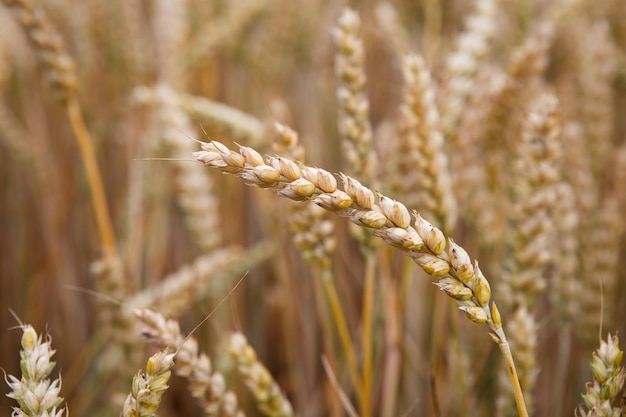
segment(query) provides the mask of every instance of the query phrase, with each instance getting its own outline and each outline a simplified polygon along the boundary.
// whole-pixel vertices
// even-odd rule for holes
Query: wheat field
[[[0,366],[7,382],[0,387],[0,416],[332,416],[366,417],[425,416],[622,416],[625,400],[620,336],[625,333],[626,253],[626,3],[622,0],[424,0],[420,1],[240,0],[1,0],[0,5]]]

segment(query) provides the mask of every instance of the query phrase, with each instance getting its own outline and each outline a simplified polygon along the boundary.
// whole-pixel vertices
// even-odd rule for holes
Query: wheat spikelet
[[[339,106],[339,132],[342,138],[343,154],[346,159],[348,172],[352,173],[366,183],[371,185],[377,169],[376,157],[372,149],[372,130],[369,119],[369,103],[366,93],[365,54],[363,42],[360,37],[361,21],[357,13],[350,9],[345,9],[342,13],[333,32],[333,37],[338,49],[335,61],[335,71],[339,84],[337,91],[337,98]]]
[[[188,19],[185,1],[181,0],[157,0],[154,5],[154,9],[153,26],[156,40],[157,64],[160,80],[172,86],[176,89],[182,89],[186,87],[187,83],[186,59],[184,54],[185,46],[188,40]]]
[[[334,227],[332,221],[328,219],[328,213],[318,206],[307,204],[292,204],[290,208],[290,227],[294,233],[294,242],[301,252],[304,260],[311,265],[321,270],[329,270],[333,253],[337,243],[334,237]],[[297,132],[288,127],[277,123],[275,127],[276,133],[273,147],[276,153],[300,161],[304,161],[304,148],[299,144]]]
[[[231,46],[237,45],[241,38],[241,33],[245,31],[264,10],[267,6],[267,0],[255,0],[251,1],[238,2],[230,6],[224,14],[213,18],[213,20],[202,26],[190,41],[188,55],[188,59],[192,64],[196,64],[211,59],[220,47]]]
[[[585,234],[580,246],[581,256],[581,269],[580,274],[582,278],[576,300],[578,305],[576,326],[574,328],[576,335],[589,346],[597,339],[598,327],[603,316],[605,325],[611,326],[612,313],[615,309],[614,300],[611,296],[616,288],[620,258],[620,241],[623,229],[621,221],[622,215],[619,209],[619,204],[614,197],[607,197],[599,207],[598,211],[588,219],[586,219],[582,230]]]
[[[198,170],[193,165],[184,161],[176,165],[176,192],[177,199],[185,214],[185,218],[188,228],[192,233],[198,245],[202,251],[208,253],[218,246],[221,242],[220,221],[218,202],[212,191],[214,187],[211,178]],[[183,110],[178,107],[176,95],[171,87],[165,84],[161,84],[154,89],[157,106],[155,112],[156,123],[162,139],[171,148],[171,153],[174,158],[185,159],[194,147],[194,142],[186,136],[186,132],[192,132],[191,122]]]
[[[20,367],[22,371],[21,380],[9,374],[7,383],[11,391],[7,396],[17,401],[19,406],[13,408],[12,417],[61,417],[69,415],[67,408],[59,408],[63,402],[63,398],[58,396],[61,389],[61,378],[51,381],[48,377],[56,365],[51,359],[55,352],[52,348],[50,337],[46,337],[45,343],[40,334],[39,336],[31,325],[21,325],[23,333],[21,341],[22,349],[20,353]]]
[[[245,337],[240,333],[235,333],[230,336],[229,343],[229,352],[231,356],[236,362],[238,371],[242,376],[246,385],[255,399],[258,407],[261,412],[269,416],[282,417],[295,416],[291,405],[278,386],[267,369],[258,359],[255,351],[248,343]]]
[[[376,23],[385,36],[385,40],[390,44],[396,54],[400,57],[406,55],[410,49],[410,42],[409,35],[405,29],[402,26],[398,12],[392,3],[385,1],[381,1],[376,4],[375,13]]]
[[[496,18],[498,6],[496,0],[476,0],[474,12],[466,18],[464,31],[458,38],[455,51],[447,58],[444,71],[445,78],[441,104],[442,124],[444,133],[452,139],[457,135],[459,122],[465,108],[466,103],[474,88],[474,84],[477,73],[489,50],[489,44],[497,28]]]
[[[576,318],[576,293],[579,288],[580,272],[580,263],[578,258],[579,244],[577,233],[580,221],[576,203],[574,188],[568,183],[563,181],[556,185],[555,191],[556,197],[556,204],[554,208],[554,219],[558,242],[558,250],[555,256],[555,263],[556,270],[549,283],[550,289],[548,293],[552,305],[558,312],[563,322],[572,323]]]
[[[196,399],[206,415],[210,417],[216,416],[227,417],[233,416],[244,417],[243,411],[238,410],[237,399],[234,393],[226,390],[224,378],[219,372],[214,372],[209,358],[205,353],[200,353],[197,340],[192,337],[184,338],[180,330],[179,323],[174,320],[167,320],[159,313],[146,309],[141,309],[134,312],[137,319],[143,324],[142,333],[150,343],[154,344],[160,349],[166,349],[177,350],[175,372],[188,380],[190,393]]]
[[[147,363],[145,372],[139,371],[133,378],[131,392],[127,397],[124,404],[122,414],[123,417],[155,417],[163,395],[169,387],[167,384],[171,375],[171,369],[174,365],[174,353],[167,353],[164,351],[160,351],[150,357]]]
[[[426,216],[436,219],[435,225],[447,232],[452,231],[456,222],[457,213],[456,202],[453,195],[447,157],[443,151],[444,139],[440,129],[440,121],[435,102],[435,93],[427,67],[422,57],[415,55],[410,55],[405,58],[403,66],[404,84],[404,101],[401,108],[400,135],[401,140],[399,165],[400,174],[397,186],[409,206],[420,207]]]
[[[623,411],[623,407],[617,405],[618,397],[623,388],[626,376],[626,372],[621,365],[622,362],[623,352],[619,347],[619,340],[617,336],[613,337],[609,334],[606,342],[602,340],[598,349],[593,353],[592,360],[590,364],[593,375],[593,381],[586,384],[586,393],[582,395],[587,410],[581,405],[575,411],[576,417],[618,417],[622,415]]]
[[[188,265],[184,265],[177,271],[165,277],[162,281],[143,290],[125,299],[124,305],[131,309],[147,307],[157,308],[164,314],[172,316],[178,316],[188,309],[189,305],[199,300],[209,292],[210,285],[218,284],[222,281],[230,282],[233,277],[238,277],[267,256],[269,252],[266,245],[261,245],[246,252],[242,248],[232,247],[216,250],[209,254],[200,256]]]
[[[558,160],[561,151],[557,113],[558,100],[554,96],[546,95],[539,98],[534,108],[528,117],[525,128],[518,143],[517,157],[514,163],[511,196],[511,219],[509,245],[509,258],[505,267],[506,272],[503,276],[502,288],[503,300],[506,306],[512,310],[524,305],[532,306],[536,295],[543,292],[547,284],[545,275],[546,269],[554,256],[555,234],[552,218],[552,209],[555,203],[555,185],[560,179]]]
[[[67,53],[62,40],[57,32],[53,30],[43,10],[33,7],[29,0],[3,0],[3,3],[13,11],[17,19],[24,29],[37,54],[39,60],[46,75],[47,80],[61,101],[66,103],[75,96],[77,88],[77,79],[72,58]]]

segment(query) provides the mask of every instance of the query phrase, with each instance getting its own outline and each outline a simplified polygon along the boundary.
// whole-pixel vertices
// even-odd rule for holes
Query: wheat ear
[[[135,316],[143,325],[142,332],[148,341],[163,349],[178,349],[176,366],[175,370],[176,374],[187,379],[192,396],[196,399],[206,415],[210,417],[218,416],[225,417],[243,417],[244,413],[238,410],[237,399],[234,393],[226,390],[224,376],[218,372],[213,372],[210,359],[206,354],[200,353],[197,340],[192,337],[183,338],[178,321],[172,320],[167,320],[160,314],[148,309],[135,310]]]
[[[257,151],[249,147],[241,147],[239,152],[233,151],[221,143],[213,141],[209,143],[202,143],[202,151],[194,153],[195,159],[204,164],[230,174],[237,174],[248,184],[275,191],[279,195],[297,201],[312,201],[321,207],[348,219],[358,226],[371,229],[388,244],[403,250],[428,274],[435,277],[437,286],[454,299],[470,320],[479,323],[486,323],[491,330],[490,335],[499,346],[506,360],[512,383],[514,384],[518,409],[521,416],[526,417],[527,413],[509,345],[503,328],[500,314],[494,302],[490,304],[491,292],[489,283],[476,262],[472,263],[469,254],[451,239],[446,239],[444,233],[422,218],[418,213],[414,211],[415,227],[411,226],[411,215],[403,204],[381,194],[376,194],[353,178],[341,174],[345,191],[338,190],[335,177],[323,169],[304,166],[284,157],[271,157],[266,162]]]
[[[55,352],[51,346],[51,340],[49,335],[44,342],[42,336],[38,335],[31,325],[22,325],[23,334],[21,340],[22,349],[20,353],[20,367],[22,371],[21,380],[9,374],[7,383],[11,391],[7,396],[17,401],[20,407],[13,407],[12,417],[61,417],[69,415],[67,408],[59,408],[63,401],[58,395],[61,388],[61,378],[51,381],[48,377],[56,365],[51,359]]]
[[[444,140],[440,125],[440,118],[435,101],[436,95],[429,71],[423,58],[418,55],[411,54],[406,57],[403,63],[404,101],[401,110],[400,134],[401,142],[400,173],[398,187],[404,194],[408,205],[422,207],[425,215],[436,219],[436,225],[447,232],[452,231],[456,222],[457,212],[456,201],[452,192],[452,186],[447,158],[443,150]]]
[[[475,4],[475,9],[471,15],[466,18],[464,31],[458,38],[455,51],[446,59],[444,88],[442,98],[441,108],[444,133],[452,140],[458,133],[457,127],[465,109],[465,105],[473,90],[477,73],[489,50],[489,44],[497,29],[496,19],[498,6],[497,0],[478,0]]]
[[[167,353],[164,351],[160,351],[150,357],[147,363],[145,372],[139,371],[133,378],[131,392],[127,397],[124,404],[122,414],[123,417],[155,417],[164,393],[169,387],[167,384],[171,375],[171,369],[174,365],[173,359],[176,353]]]
[[[238,371],[242,376],[246,385],[254,397],[260,411],[268,416],[275,417],[293,417],[294,413],[290,403],[281,391],[279,387],[267,369],[258,359],[255,351],[248,343],[245,337],[240,333],[233,333],[229,340],[229,351],[236,363]]]
[[[587,412],[581,404],[575,412],[575,417],[614,417],[621,416],[623,412],[623,407],[617,405],[618,397],[624,386],[624,381],[626,377],[626,371],[621,365],[622,362],[623,352],[619,347],[619,340],[617,336],[613,337],[609,334],[606,341],[601,341],[600,346],[593,354],[591,363],[590,364],[593,375],[593,381],[586,384],[586,393],[582,395]]]

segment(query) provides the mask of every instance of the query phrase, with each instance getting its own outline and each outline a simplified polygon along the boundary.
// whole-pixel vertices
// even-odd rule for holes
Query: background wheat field
[[[152,416],[167,416],[499,416],[622,416],[623,371],[618,337],[626,333],[626,4],[624,0],[423,0],[419,1],[239,0],[1,0],[0,9],[0,366],[8,376],[0,389],[0,415],[28,416],[59,415],[65,406],[73,416]],[[38,382],[51,393],[60,372],[60,399],[45,410],[26,410],[34,397],[15,391],[28,383],[28,362],[43,369]]]

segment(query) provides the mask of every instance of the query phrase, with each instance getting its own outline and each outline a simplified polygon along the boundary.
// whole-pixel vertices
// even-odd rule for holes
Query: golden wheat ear
[[[20,380],[12,375],[8,375],[7,383],[11,391],[7,396],[18,402],[18,407],[14,408],[13,416],[34,417],[38,416],[63,417],[69,415],[67,408],[62,406],[63,398],[58,395],[61,389],[61,378],[52,381],[48,378],[56,364],[51,359],[55,352],[51,346],[51,339],[48,335],[44,340],[40,334],[39,336],[31,325],[21,325],[23,332],[21,340],[22,349],[20,353],[20,367],[23,371]]]

